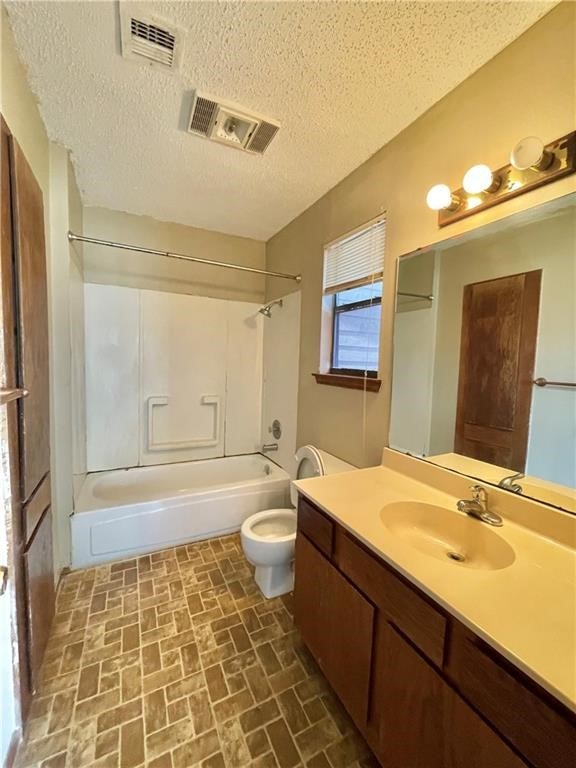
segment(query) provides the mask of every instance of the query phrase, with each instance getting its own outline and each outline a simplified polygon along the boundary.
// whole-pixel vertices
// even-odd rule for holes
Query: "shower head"
[[[276,305],[283,307],[283,302],[282,298],[277,300],[273,301],[259,309],[258,312],[264,316],[270,318],[271,316],[271,308]]]

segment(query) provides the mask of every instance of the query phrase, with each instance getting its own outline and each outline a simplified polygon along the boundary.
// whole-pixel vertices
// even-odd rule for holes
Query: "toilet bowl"
[[[247,518],[241,526],[241,541],[244,553],[248,561],[255,566],[255,580],[265,597],[272,598],[292,591],[294,582],[293,564],[297,522],[296,508],[282,508],[261,511]],[[300,479],[356,469],[353,466],[308,444],[298,450],[295,457],[297,462],[296,479]],[[291,485],[290,493],[292,504],[297,507],[297,490]]]
[[[265,597],[272,598],[291,591],[293,583],[292,565],[296,533],[296,510],[290,509],[271,509],[254,514],[244,521],[241,528],[241,538],[243,550],[248,561],[255,566],[255,580]]]

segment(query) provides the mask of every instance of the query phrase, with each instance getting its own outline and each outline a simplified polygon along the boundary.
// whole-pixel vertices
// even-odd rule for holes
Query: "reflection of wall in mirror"
[[[404,293],[434,295],[437,271],[435,267],[435,253],[431,251],[414,257],[401,260],[398,269],[398,292],[394,334],[394,350],[392,388],[392,406],[389,436],[389,446],[419,456],[425,456],[429,453],[432,382],[435,340],[436,306],[434,301],[402,295]]]
[[[453,451],[457,397],[463,288],[466,284],[543,268],[535,374],[553,380],[576,381],[576,311],[574,297],[576,278],[576,223],[573,207],[545,219],[457,246],[442,253],[438,288],[438,308],[429,451],[431,455]],[[526,472],[565,485],[576,486],[576,395],[573,389],[533,388]]]

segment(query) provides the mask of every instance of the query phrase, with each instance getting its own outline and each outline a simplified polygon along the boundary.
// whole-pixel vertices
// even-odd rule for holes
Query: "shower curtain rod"
[[[264,270],[230,263],[211,260],[168,251],[157,250],[138,246],[79,235],[69,231],[67,239],[71,242],[76,241],[137,252],[155,255],[198,263],[257,274],[284,279],[289,279],[300,283],[302,279],[300,274],[295,275],[286,273]]]

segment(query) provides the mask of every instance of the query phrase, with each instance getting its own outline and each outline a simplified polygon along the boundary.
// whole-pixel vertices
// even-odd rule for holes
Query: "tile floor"
[[[58,595],[57,612],[45,659],[42,685],[34,701],[25,740],[18,757],[17,768],[133,768],[233,768],[252,766],[256,768],[367,768],[377,764],[334,697],[293,627],[289,599],[265,600],[257,589],[236,535],[166,550],[127,561],[74,572],[64,577]]]

